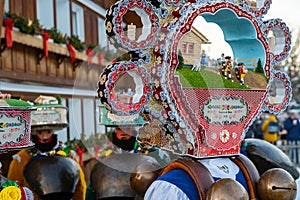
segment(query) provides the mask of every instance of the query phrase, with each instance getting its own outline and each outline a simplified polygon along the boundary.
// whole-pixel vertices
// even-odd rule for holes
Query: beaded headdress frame
[[[105,24],[110,43],[114,45],[118,51],[125,52],[130,57],[111,64],[106,67],[100,77],[98,85],[98,96],[107,109],[119,115],[131,115],[140,114],[147,122],[139,131],[138,140],[142,145],[150,147],[154,146],[174,151],[179,154],[187,154],[197,157],[217,156],[238,154],[240,145],[248,128],[259,114],[264,111],[277,114],[285,109],[290,100],[291,88],[288,76],[283,72],[274,69],[274,67],[287,57],[290,50],[291,38],[289,30],[285,24],[279,19],[275,19],[264,21],[264,15],[269,11],[271,0],[254,1],[240,0],[121,0],[114,4],[107,11]],[[243,61],[253,59],[263,68],[259,75],[255,70],[259,66],[249,67],[245,61],[244,65],[248,70],[245,79],[245,85],[238,87],[227,87],[225,82],[232,77],[227,77],[228,68],[213,69],[223,84],[222,86],[212,87],[210,81],[214,80],[213,76],[204,77],[205,87],[187,87],[185,78],[179,71],[181,42],[185,36],[192,31],[195,20],[199,15],[207,21],[215,23],[222,29],[225,41],[230,45],[234,58]],[[119,81],[125,74],[130,76],[134,81],[134,94],[130,97],[118,94],[117,87]],[[258,85],[253,85],[246,79],[253,73],[258,74],[254,80],[264,84]],[[229,70],[233,72],[235,67],[234,63]],[[272,31],[273,37],[268,37]],[[210,71],[207,67],[202,70]]]

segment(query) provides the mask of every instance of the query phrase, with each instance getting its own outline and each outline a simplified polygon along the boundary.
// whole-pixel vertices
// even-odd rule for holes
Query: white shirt
[[[145,200],[156,200],[160,199],[167,200],[189,200],[189,199],[185,193],[179,188],[175,185],[166,181],[162,180],[155,180],[150,186],[146,192],[144,199]],[[220,157],[222,158],[215,158],[199,160],[210,172],[213,177],[218,178],[231,178],[235,180],[237,175],[239,171],[239,167],[233,162],[228,158],[224,158]]]

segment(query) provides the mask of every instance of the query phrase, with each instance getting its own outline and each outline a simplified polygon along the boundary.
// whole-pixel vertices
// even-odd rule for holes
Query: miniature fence
[[[290,144],[284,143],[283,143],[279,145],[276,146],[283,151],[297,167],[300,167],[300,140],[297,144],[295,143]]]
[[[245,64],[243,65],[249,69],[255,69],[257,65],[257,60],[255,59],[238,59],[238,63],[242,62],[243,63]]]

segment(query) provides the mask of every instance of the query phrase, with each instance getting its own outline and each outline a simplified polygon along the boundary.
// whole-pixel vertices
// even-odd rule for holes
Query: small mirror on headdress
[[[143,93],[143,87],[144,87],[142,79],[136,73],[131,71],[127,71],[127,72],[120,76],[116,82],[114,89],[115,95],[116,93],[117,101],[119,101],[125,104],[137,103],[140,99]]]
[[[274,79],[270,84],[269,95],[269,99],[268,99],[270,103],[274,105],[278,105],[282,103],[285,97],[286,93],[286,91],[285,86],[283,81],[279,79]]]
[[[266,1],[267,0],[245,0],[245,3],[249,5],[249,7],[255,11],[257,11],[263,8]]]
[[[288,78],[286,74],[280,72],[276,72],[278,73],[273,74],[273,78],[271,79],[270,84],[268,88],[268,97],[265,101],[265,105],[267,106],[268,110],[274,113],[279,113],[286,108],[291,99],[291,84],[288,80]]]
[[[149,16],[143,9],[136,7],[134,7],[130,9],[124,14],[123,19],[122,27],[125,32],[127,32],[127,36],[129,40],[134,41],[141,42],[139,41],[145,40],[150,33],[151,30],[150,27],[151,24]]]

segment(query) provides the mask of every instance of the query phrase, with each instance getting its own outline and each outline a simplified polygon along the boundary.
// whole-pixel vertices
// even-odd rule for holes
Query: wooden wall
[[[34,82],[47,85],[56,86],[65,86],[70,87],[77,83],[82,89],[95,89],[97,86],[98,78],[104,67],[99,65],[97,56],[94,57],[93,64],[89,65],[87,63],[87,57],[85,53],[76,52],[77,60],[75,63],[71,63],[68,51],[66,47],[48,42],[49,48],[49,57],[46,59],[43,52],[43,46],[42,39],[37,40],[35,36],[23,36],[19,33],[13,34],[14,43],[12,48],[5,48],[5,37],[4,35],[5,27],[2,27],[1,38],[2,49],[0,53],[0,79],[9,79],[17,82],[21,81]],[[85,31],[85,44],[89,44],[98,45],[98,20],[99,14],[98,14],[79,3],[84,9]],[[37,18],[36,11],[36,0],[9,0],[9,7],[10,13],[14,13],[18,15],[32,20]],[[104,1],[106,6],[111,5],[112,1],[108,2]],[[75,0],[70,0],[70,2],[78,2]],[[20,39],[15,39],[17,34]]]
[[[9,0],[9,8],[11,13],[14,13],[18,15],[18,16],[22,16],[26,18],[31,19],[31,20],[36,19],[36,0],[21,0],[23,1],[17,0]]]
[[[97,2],[97,4],[105,9],[107,9],[113,4],[118,1],[116,0],[93,0],[96,4]]]
[[[98,20],[96,15],[92,11],[85,9],[84,15],[85,23],[85,43],[88,44],[98,44]]]
[[[178,46],[179,49],[181,49],[182,42],[183,43],[193,43],[194,45],[194,52],[193,54],[183,53],[182,54],[184,58],[184,63],[188,65],[193,65],[195,61],[196,61],[200,62],[201,52],[201,41],[198,36],[191,31],[184,35],[180,42]]]
[[[79,2],[75,0],[70,0],[70,2],[74,2],[83,7],[84,8],[85,34],[85,44],[91,44],[98,45],[98,23],[97,18],[100,17],[98,13],[96,13]],[[9,0],[9,7],[10,13],[13,13],[19,16],[22,16],[28,19],[32,20],[37,19],[37,15],[36,8],[37,10],[36,0]],[[102,0],[103,3],[98,4],[103,7],[104,6],[108,7],[113,3],[116,1],[112,1]],[[52,0],[54,5],[56,0]],[[56,20],[55,14],[54,12],[54,20]],[[72,24],[69,25],[72,27]],[[56,28],[55,25],[54,28]],[[51,0],[46,0],[49,1]],[[55,8],[54,11],[55,12]]]

